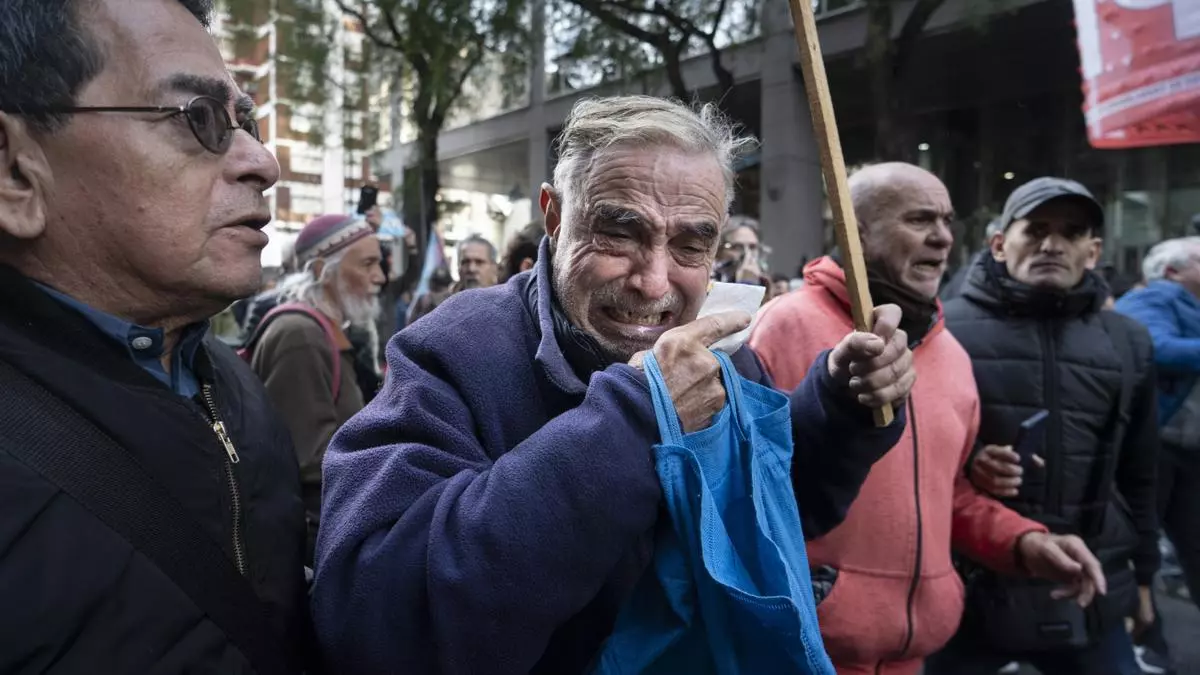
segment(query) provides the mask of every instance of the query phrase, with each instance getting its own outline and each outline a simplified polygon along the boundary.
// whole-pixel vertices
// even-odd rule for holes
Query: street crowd
[[[1146,255],[1143,279],[1118,299],[1101,268],[1105,211],[1085,186],[1062,177],[1038,177],[1014,189],[972,262],[947,282],[956,208],[939,177],[915,165],[883,161],[854,172],[849,181],[874,307],[872,330],[855,331],[841,251],[807,262],[800,281],[768,273],[763,228],[731,211],[735,160],[753,144],[715,108],[638,95],[577,102],[557,141],[558,161],[539,195],[541,217],[500,250],[479,236],[457,243],[457,276],[433,270],[425,293],[399,301],[392,330],[379,305],[396,250],[379,243],[379,213],[323,215],[306,224],[289,255],[289,275],[264,291],[260,258],[271,217],[264,194],[279,180],[279,165],[261,142],[250,99],[235,86],[206,27],[211,7],[202,0],[19,0],[0,3],[0,574],[0,673],[246,673],[565,674],[590,672],[635,586],[652,565],[662,495],[652,450],[661,437],[644,366],[652,354],[685,433],[704,432],[728,402],[713,344],[749,328],[749,339],[730,355],[738,376],[787,394],[793,447],[790,481],[805,538],[821,640],[838,674],[990,674],[1026,662],[1047,675],[1130,675],[1143,672],[1143,650],[1161,630],[1152,589],[1160,564],[1160,530],[1173,544],[1193,599],[1200,583],[1200,237],[1163,241]],[[716,281],[768,287],[758,311],[697,315]],[[234,347],[214,336],[209,319],[237,307],[242,337]],[[877,427],[874,412],[890,405],[892,423]]]

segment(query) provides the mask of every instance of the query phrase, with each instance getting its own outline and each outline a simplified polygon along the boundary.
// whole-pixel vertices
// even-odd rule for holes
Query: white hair
[[[1142,268],[1144,279],[1148,282],[1163,279],[1168,268],[1182,268],[1192,261],[1193,257],[1200,253],[1200,237],[1194,236],[1166,240],[1152,247],[1143,261]]]
[[[303,270],[287,277],[278,285],[281,303],[300,302],[319,309],[327,307],[328,301],[324,291],[329,287],[338,287],[342,307],[338,307],[347,322],[366,327],[373,324],[379,313],[378,298],[373,296],[370,300],[360,300],[345,292],[340,286],[341,282],[338,271],[348,250],[342,250],[326,258],[320,258],[324,263],[319,275],[314,273],[316,259],[305,263]]]
[[[558,162],[552,178],[567,211],[572,199],[578,199],[587,170],[597,152],[619,145],[675,147],[689,152],[712,154],[721,167],[725,178],[727,211],[734,198],[735,161],[758,142],[752,137],[740,135],[738,128],[712,102],[696,108],[674,100],[642,95],[584,99],[574,104],[557,141]]]

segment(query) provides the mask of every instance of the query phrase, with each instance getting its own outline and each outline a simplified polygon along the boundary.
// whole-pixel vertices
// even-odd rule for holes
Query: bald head
[[[936,296],[952,241],[950,226],[954,216],[947,189],[935,175],[915,165],[898,162],[888,162],[865,167],[849,177],[850,195],[861,232],[864,254],[869,264],[890,276],[893,280],[931,299]]]
[[[881,216],[904,200],[915,191],[926,190],[947,190],[937,176],[918,166],[901,162],[888,162],[864,167],[850,176],[849,186],[856,217],[860,227],[870,228]]]

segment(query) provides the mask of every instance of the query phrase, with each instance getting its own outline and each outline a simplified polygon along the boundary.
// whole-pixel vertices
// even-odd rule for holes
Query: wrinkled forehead
[[[589,164],[581,185],[583,194],[578,202],[587,218],[619,221],[629,224],[640,223],[658,229],[678,221],[704,221],[717,233],[727,220],[725,175],[716,157],[710,153],[695,152],[670,146],[617,146],[597,152]]]
[[[895,185],[896,197],[901,207],[912,209],[928,209],[940,212],[948,211],[951,207],[951,202],[948,190],[942,182],[933,175],[913,174],[899,178]]]
[[[490,260],[490,250],[486,245],[478,242],[465,244],[462,249],[461,260],[465,261],[468,260],[477,261],[481,260],[485,261]]]
[[[239,91],[226,68],[215,41],[205,28],[179,0],[101,0],[93,3],[82,3],[80,22],[91,34],[104,59],[104,69],[81,93],[81,98],[118,100],[125,105],[153,104],[171,102],[169,94],[222,95],[213,97],[223,100],[223,94],[235,95]],[[198,88],[192,85],[205,80],[210,86]]]

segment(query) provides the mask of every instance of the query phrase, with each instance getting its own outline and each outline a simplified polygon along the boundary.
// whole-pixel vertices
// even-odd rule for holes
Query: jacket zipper
[[[1040,327],[1040,336],[1042,341],[1045,396],[1046,409],[1050,411],[1045,436],[1046,442],[1042,450],[1046,464],[1045,475],[1047,479],[1044,496],[1043,509],[1053,515],[1061,514],[1061,489],[1058,466],[1060,461],[1060,453],[1054,450],[1061,447],[1061,422],[1058,401],[1058,379],[1055,364],[1055,341],[1052,333],[1053,329],[1051,323],[1042,323]]]
[[[919,443],[917,419],[913,402],[910,396],[907,402],[908,408],[908,420],[912,428],[913,444],[913,460],[914,496],[916,520],[916,546],[914,566],[906,604],[907,634],[900,656],[903,657],[910,649],[915,636],[914,613],[914,602],[919,583],[921,571],[923,554],[923,522],[920,498],[919,455]]]
[[[224,464],[225,473],[231,496],[232,510],[232,540],[236,565],[240,574],[246,575],[246,557],[241,529],[242,508],[240,491],[233,466],[240,462],[240,458],[223,422],[220,418],[218,409],[214,400],[211,384],[203,384],[202,395],[210,417],[211,428],[226,452]]]
[[[904,644],[899,654],[899,658],[903,658],[910,648],[915,636],[915,629],[913,617],[915,596],[919,583],[923,554],[923,526],[920,499],[919,458],[919,439],[914,405],[911,396],[907,401],[908,422],[912,430],[913,442],[913,459],[914,493],[916,521],[916,547],[913,572],[907,597],[906,610],[907,631]],[[884,660],[876,663],[875,674],[879,675],[882,671]]]

